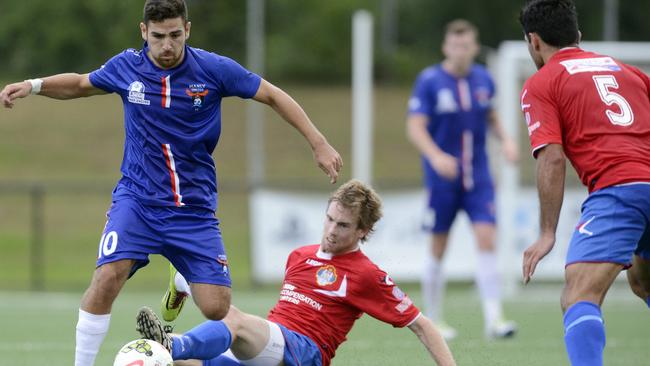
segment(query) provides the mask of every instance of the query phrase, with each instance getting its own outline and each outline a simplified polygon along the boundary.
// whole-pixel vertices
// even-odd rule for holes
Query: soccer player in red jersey
[[[577,48],[580,37],[574,3],[569,0],[532,0],[522,9],[520,17],[531,56],[539,71],[525,82],[521,96],[521,105],[528,127],[533,155],[537,160],[537,182],[541,209],[539,239],[524,252],[523,275],[525,284],[530,280],[539,261],[552,250],[564,191],[565,157],[569,159],[589,193],[582,207],[582,215],[571,240],[566,259],[565,275],[566,283],[561,299],[564,318],[566,348],[572,365],[602,365],[605,340],[605,330],[600,308],[608,289],[621,270],[627,269],[627,275],[632,291],[650,305],[650,79],[642,72],[611,57],[590,52]]]
[[[143,308],[138,315],[138,329],[144,337],[158,341],[170,349],[174,360],[191,360],[186,362],[175,362],[176,365],[192,366],[241,365],[271,366],[284,365],[329,365],[338,346],[345,340],[355,321],[366,313],[377,319],[397,327],[407,327],[416,334],[438,365],[455,365],[453,357],[444,340],[431,321],[420,312],[405,293],[400,290],[388,276],[361,251],[359,243],[365,241],[372,232],[375,224],[381,217],[381,200],[373,190],[355,179],[343,185],[330,196],[325,217],[323,236],[320,244],[300,247],[289,255],[279,300],[268,316],[268,320],[242,312],[233,306],[223,321],[208,321],[182,335],[170,336],[165,332],[156,315],[149,308]],[[176,282],[179,291],[188,287],[178,273]]]

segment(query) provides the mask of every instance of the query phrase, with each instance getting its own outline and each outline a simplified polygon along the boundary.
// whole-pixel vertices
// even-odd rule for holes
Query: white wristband
[[[29,79],[24,81],[31,83],[31,92],[29,92],[33,95],[38,94],[40,93],[43,82],[43,80],[41,79]]]

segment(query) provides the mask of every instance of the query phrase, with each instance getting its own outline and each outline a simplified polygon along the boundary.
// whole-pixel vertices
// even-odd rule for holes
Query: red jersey
[[[329,365],[338,346],[346,340],[346,336],[356,320],[366,313],[377,319],[397,327],[403,327],[411,324],[421,314],[409,298],[392,281],[385,272],[380,269],[360,250],[336,256],[321,252],[318,245],[311,245],[296,249],[289,255],[286,266],[284,280],[279,301],[269,313],[268,319],[309,337],[315,342],[321,351],[324,366]]]
[[[555,53],[541,69],[526,81],[521,96],[521,107],[527,123],[533,154],[548,144],[561,144],[566,155],[576,170],[581,180],[590,192],[613,185],[632,182],[650,182],[650,81],[647,75],[633,67],[611,58],[576,48],[565,48]]]

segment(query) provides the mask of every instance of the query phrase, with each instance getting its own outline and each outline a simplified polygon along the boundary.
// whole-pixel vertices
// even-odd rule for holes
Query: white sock
[[[503,313],[501,304],[500,281],[497,269],[497,259],[496,252],[480,251],[478,257],[478,265],[476,273],[476,283],[480,294],[483,310],[485,324],[486,328],[490,327],[494,322],[503,318]]]
[[[79,309],[79,317],[76,329],[75,366],[93,366],[96,356],[105,337],[108,332],[111,314],[97,315]]]
[[[177,272],[175,276],[175,285],[178,292],[183,292],[189,294],[190,297],[191,295],[191,289],[188,282],[186,280],[180,273],[181,272]]]
[[[432,256],[428,256],[425,260],[425,266],[421,278],[422,293],[426,317],[427,316],[434,322],[439,322],[443,320],[443,300],[446,283],[446,279],[443,270],[441,261]]]

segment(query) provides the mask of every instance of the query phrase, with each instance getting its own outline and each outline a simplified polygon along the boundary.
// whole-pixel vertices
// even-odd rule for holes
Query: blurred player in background
[[[496,89],[491,77],[483,66],[473,63],[479,51],[478,29],[466,20],[456,20],[447,24],[442,49],[445,58],[441,64],[431,66],[423,70],[417,78],[409,104],[407,127],[408,137],[421,154],[425,185],[429,195],[428,207],[431,211],[431,222],[427,223],[432,233],[431,255],[427,260],[422,278],[422,289],[426,313],[439,327],[446,338],[451,339],[457,335],[457,331],[446,323],[443,316],[443,304],[446,281],[443,269],[443,258],[447,248],[450,229],[459,210],[463,209],[469,215],[479,250],[475,280],[481,297],[484,316],[485,334],[488,338],[501,338],[511,336],[517,331],[514,322],[505,320],[502,310],[499,275],[497,269],[494,189],[486,151],[486,134],[488,125],[499,140],[505,157],[511,162],[516,162],[518,158],[517,146],[506,134],[491,103]]]
[[[70,99],[108,93],[119,93],[124,103],[126,137],[121,178],[113,192],[113,202],[100,243],[97,267],[90,285],[82,298],[77,326],[75,366],[91,366],[109,327],[111,307],[126,280],[149,261],[148,254],[163,254],[190,281],[196,304],[208,319],[223,319],[230,306],[231,284],[226,255],[215,213],[217,206],[217,188],[215,166],[211,155],[219,139],[221,127],[220,107],[222,98],[230,96],[253,99],[270,106],[305,137],[311,146],[316,161],[334,183],[342,164],[341,158],[312,123],[299,105],[283,91],[247,70],[231,59],[187,46],[191,24],[187,19],[186,3],[182,0],[147,0],[144,6],[144,18],[140,26],[144,46],[142,50],[129,49],[115,56],[99,69],[89,74],[63,74],[7,85],[0,94],[0,101],[10,109],[16,99],[38,94],[57,99]]]
[[[364,242],[373,231],[375,224],[381,217],[381,200],[373,190],[355,179],[343,185],[330,196],[326,211],[323,234],[320,244],[300,247],[291,253],[287,261],[280,299],[268,315],[268,320],[242,312],[233,306],[223,321],[208,321],[182,335],[169,336],[155,314],[149,308],[143,308],[138,315],[137,327],[143,337],[158,341],[170,349],[174,360],[194,360],[174,364],[189,366],[245,365],[268,366],[287,365],[329,365],[339,345],[344,342],[355,321],[365,313],[396,327],[407,327],[416,334],[438,365],[455,365],[454,360],[444,340],[430,320],[421,314],[404,292],[360,250],[360,242]],[[168,291],[176,298],[184,298],[191,290],[179,273],[172,277]],[[173,321],[178,314],[178,309],[169,309],[163,303],[163,317]]]
[[[526,283],[530,280],[539,261],[552,250],[564,192],[565,157],[569,159],[590,194],[582,206],[581,217],[571,240],[566,259],[565,286],[560,303],[564,312],[565,344],[572,365],[602,366],[605,341],[605,329],[600,307],[609,288],[621,270],[626,269],[629,283],[634,293],[650,306],[650,81],[642,71],[609,57],[582,50],[578,46],[580,36],[575,5],[570,0],[533,0],[522,9],[520,19],[531,56],[539,71],[526,81],[521,96],[521,105],[528,127],[533,155],[537,160],[537,182],[541,209],[539,239],[524,252],[523,275]]]

